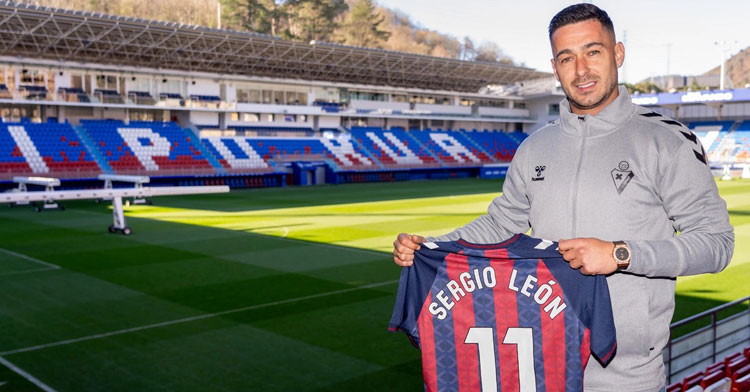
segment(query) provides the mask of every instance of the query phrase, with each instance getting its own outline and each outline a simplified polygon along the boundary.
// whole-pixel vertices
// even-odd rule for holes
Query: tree
[[[282,26],[282,22],[286,14],[283,0],[280,3],[273,0],[222,0],[222,13],[225,17],[227,27],[239,30],[245,30],[263,34],[278,35],[283,35],[284,29]]]
[[[338,25],[337,21],[348,8],[345,0],[297,0],[287,2],[287,10],[289,17],[289,29],[292,36],[297,39],[307,42],[312,40],[321,41],[331,41],[334,32]]]
[[[461,55],[460,59],[463,60],[470,61],[475,59],[477,55],[474,43],[468,36],[465,36],[462,43],[461,48]]]
[[[384,22],[384,18],[377,10],[372,0],[354,0],[340,30],[340,35],[339,42],[348,45],[367,47],[374,47],[381,48],[384,41],[388,39],[390,33],[381,29],[380,25]]]

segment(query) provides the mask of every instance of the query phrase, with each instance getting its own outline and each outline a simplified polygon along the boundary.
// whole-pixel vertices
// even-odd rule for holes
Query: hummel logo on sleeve
[[[543,181],[545,177],[542,175],[544,171],[546,168],[547,167],[543,165],[539,165],[535,167],[536,175],[535,177],[532,177],[532,181]]]

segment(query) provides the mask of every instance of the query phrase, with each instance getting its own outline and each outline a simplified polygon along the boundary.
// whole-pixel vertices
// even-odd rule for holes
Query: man
[[[725,204],[720,198],[700,143],[690,131],[679,123],[631,103],[627,90],[618,86],[617,68],[624,62],[625,49],[622,43],[616,42],[613,25],[606,12],[590,4],[578,4],[563,9],[550,21],[549,34],[552,50],[552,68],[567,97],[561,104],[561,119],[529,136],[519,148],[511,164],[503,188],[503,194],[492,202],[487,213],[467,225],[433,240],[444,241],[461,239],[477,243],[497,243],[515,234],[532,230],[532,236],[559,240],[559,251],[570,265],[584,274],[607,276],[617,333],[618,348],[614,359],[606,368],[591,359],[585,371],[585,389],[592,391],[655,391],[665,387],[665,373],[661,353],[669,338],[669,326],[674,308],[674,289],[677,276],[722,271],[732,258],[734,239]],[[401,266],[409,266],[424,237],[402,233],[394,243],[394,261]]]

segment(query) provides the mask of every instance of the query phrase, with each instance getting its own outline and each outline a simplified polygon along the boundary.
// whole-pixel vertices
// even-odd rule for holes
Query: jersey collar
[[[563,99],[560,104],[560,113],[563,132],[572,136],[586,138],[603,136],[617,130],[632,117],[637,106],[631,102],[630,96],[627,90],[624,86],[618,86],[618,97],[596,115],[590,115],[580,116],[571,112],[569,103],[567,98]]]

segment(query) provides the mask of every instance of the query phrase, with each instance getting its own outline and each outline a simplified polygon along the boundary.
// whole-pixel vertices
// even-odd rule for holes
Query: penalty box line
[[[330,296],[397,283],[399,280],[392,280],[355,287],[316,294],[244,307],[173,320],[152,324],[113,331],[45,344],[5,351],[0,353],[0,359],[4,356],[35,351],[60,346],[86,341],[93,340],[135,332],[172,325],[184,323],[206,319],[263,308]]]
[[[0,357],[0,364],[4,365],[9,369],[27,380],[46,392],[57,392],[56,390],[50,387],[30,374],[4,358]]]
[[[48,269],[58,270],[62,268],[57,265],[40,260],[23,254],[8,250],[9,249],[0,248],[0,252],[2,252],[31,262],[45,266]],[[41,269],[37,269],[33,271],[37,271]]]

